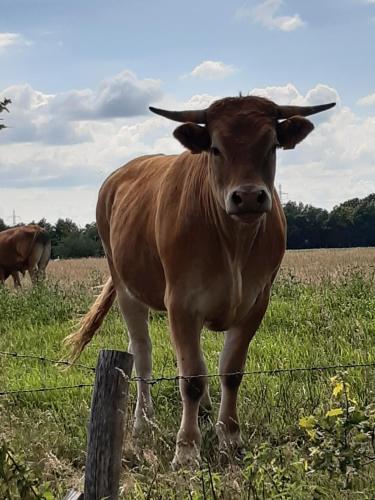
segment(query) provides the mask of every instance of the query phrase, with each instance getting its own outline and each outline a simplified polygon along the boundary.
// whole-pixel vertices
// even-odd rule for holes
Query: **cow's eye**
[[[220,156],[221,153],[220,152],[218,148],[216,147],[211,147],[210,150],[211,154],[213,154],[215,156]]]

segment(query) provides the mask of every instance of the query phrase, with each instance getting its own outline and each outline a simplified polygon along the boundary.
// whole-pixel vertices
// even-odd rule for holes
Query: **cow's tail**
[[[64,344],[70,348],[70,359],[74,361],[78,358],[85,347],[92,339],[99,328],[110,309],[116,297],[116,291],[112,280],[110,277],[88,312],[82,319],[79,325],[79,329],[75,332],[71,334],[64,339]]]

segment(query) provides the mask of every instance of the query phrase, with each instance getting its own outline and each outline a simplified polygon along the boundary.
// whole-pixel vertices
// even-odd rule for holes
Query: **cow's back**
[[[0,233],[0,265],[3,269],[12,270],[22,270],[24,269],[33,246],[35,243],[46,244],[49,240],[47,232],[42,228],[36,225],[30,225],[11,228]]]

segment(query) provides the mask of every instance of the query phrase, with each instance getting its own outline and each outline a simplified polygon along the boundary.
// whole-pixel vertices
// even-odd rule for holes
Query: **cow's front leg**
[[[237,411],[237,399],[239,387],[242,379],[241,373],[245,366],[246,358],[249,344],[260,324],[267,308],[269,297],[269,291],[265,290],[259,297],[246,321],[239,326],[230,328],[226,335],[224,346],[220,359],[221,388],[222,390],[221,401],[218,419],[216,426],[216,430],[219,440],[219,444],[220,450],[225,458],[236,453],[240,449],[241,443],[239,421]]]
[[[187,377],[180,379],[180,390],[183,408],[181,424],[177,435],[175,455],[171,466],[175,469],[186,466],[195,467],[199,466],[200,456],[201,435],[198,424],[198,414],[201,398],[206,392],[207,378],[199,376],[207,373],[204,359],[200,344],[200,335],[203,322],[192,314],[175,305],[171,305],[168,310],[171,333],[176,352],[179,372],[180,377]]]
[[[211,413],[212,407],[212,403],[209,391],[209,386],[207,382],[206,386],[205,391],[200,401],[199,412],[200,416],[207,416]]]

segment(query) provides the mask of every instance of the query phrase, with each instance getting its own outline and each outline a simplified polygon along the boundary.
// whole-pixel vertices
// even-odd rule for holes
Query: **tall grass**
[[[210,379],[210,389],[214,404],[213,415],[201,423],[203,434],[203,472],[175,474],[170,471],[169,464],[173,456],[175,435],[178,428],[181,408],[178,389],[172,381],[157,384],[151,388],[157,412],[152,435],[140,448],[129,439],[125,447],[122,489],[124,498],[205,498],[263,498],[337,498],[375,495],[373,481],[374,468],[371,463],[357,473],[349,494],[343,481],[323,469],[314,471],[300,466],[309,456],[309,444],[304,438],[298,420],[303,416],[324,414],[331,403],[331,378],[336,372],[310,371],[274,375],[260,374],[244,377],[240,394],[240,408],[244,445],[249,457],[226,468],[221,467],[213,427],[219,404],[220,388],[218,379]],[[251,346],[246,367],[248,371],[370,362],[375,360],[375,286],[367,259],[352,270],[347,266],[338,273],[336,268],[329,267],[313,282],[304,276],[303,268],[294,273],[289,264],[280,276],[274,289],[270,308]],[[68,486],[80,486],[85,459],[86,431],[91,392],[87,387],[62,391],[24,394],[0,399],[0,435],[17,453],[21,453],[38,478],[49,482],[56,498],[61,498]],[[93,298],[92,288],[105,278],[106,269],[82,271],[82,261],[78,264],[81,275],[80,281],[50,275],[47,284],[36,289],[26,288],[21,292],[0,288],[0,351],[39,354],[56,359],[64,356],[61,341],[72,329],[78,317],[86,311]],[[94,375],[88,370],[76,368],[65,371],[52,364],[36,360],[24,360],[0,355],[0,391],[91,383]],[[127,334],[116,305],[110,313],[102,329],[79,359],[84,365],[95,366],[99,348],[127,349]],[[154,376],[175,376],[176,368],[165,316],[154,313],[151,324],[154,352]],[[359,408],[374,402],[375,369],[359,368],[347,371],[345,379]],[[223,344],[223,335],[204,331],[203,344],[209,373],[217,373],[219,354]],[[135,404],[135,387],[132,386],[128,427],[132,424],[132,410]],[[74,264],[61,263],[74,277]]]

